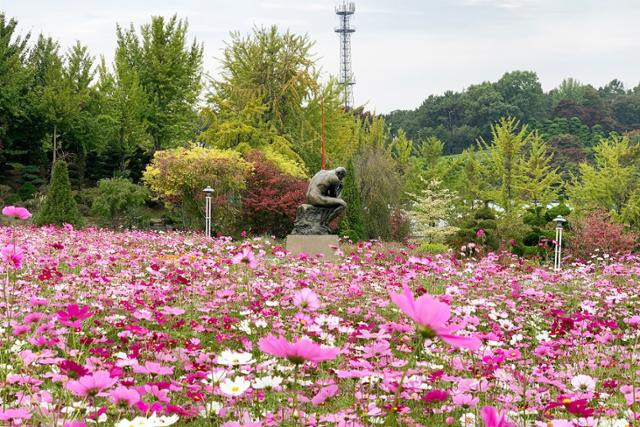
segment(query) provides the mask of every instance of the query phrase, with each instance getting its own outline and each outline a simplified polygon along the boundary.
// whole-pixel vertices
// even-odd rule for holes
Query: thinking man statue
[[[333,232],[328,224],[341,213],[347,206],[345,201],[340,198],[343,186],[342,181],[346,174],[346,168],[340,167],[333,170],[322,170],[317,173],[311,178],[306,195],[306,204],[300,205],[297,210],[296,217],[292,234],[313,235],[319,235],[332,234]]]
[[[341,193],[343,186],[342,181],[346,175],[346,169],[341,166],[333,170],[321,170],[314,175],[310,181],[306,196],[307,203],[314,206],[329,207],[340,205],[346,208],[346,202],[340,198]]]

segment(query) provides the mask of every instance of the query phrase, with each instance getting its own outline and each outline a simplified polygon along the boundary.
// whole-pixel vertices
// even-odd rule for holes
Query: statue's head
[[[346,169],[343,167],[339,167],[335,169],[335,172],[339,179],[342,180],[346,175]]]

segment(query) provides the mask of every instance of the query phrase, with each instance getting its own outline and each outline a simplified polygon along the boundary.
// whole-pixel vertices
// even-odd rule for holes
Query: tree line
[[[444,154],[458,154],[475,143],[477,139],[490,137],[492,125],[503,117],[514,117],[540,132],[554,146],[567,145],[566,135],[571,135],[570,144],[588,149],[596,144],[600,138],[612,132],[623,133],[640,129],[640,85],[627,90],[617,78],[597,89],[591,85],[582,83],[572,78],[567,78],[557,87],[545,93],[535,72],[529,71],[506,72],[498,81],[475,84],[460,92],[448,91],[441,95],[430,95],[416,110],[396,110],[384,117],[395,135],[400,128],[404,130],[409,138],[419,142],[434,135],[445,143]],[[565,144],[550,139],[563,137]]]

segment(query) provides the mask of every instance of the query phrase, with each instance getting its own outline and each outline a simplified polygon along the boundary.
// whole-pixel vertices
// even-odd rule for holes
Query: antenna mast
[[[343,0],[335,6],[335,12],[339,20],[339,26],[335,28],[335,32],[340,36],[340,83],[344,85],[344,105],[345,109],[349,109],[353,107],[354,103],[353,92],[353,86],[356,82],[352,72],[351,49],[351,34],[355,32],[355,28],[352,25],[351,19],[355,11],[355,3]]]

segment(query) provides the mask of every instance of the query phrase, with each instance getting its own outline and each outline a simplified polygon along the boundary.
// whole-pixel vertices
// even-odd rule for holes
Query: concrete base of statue
[[[325,255],[322,258],[327,261],[334,262],[339,258],[335,254],[336,248],[339,248],[339,239],[337,235],[300,235],[292,234],[287,236],[286,249],[290,255],[295,256],[303,253],[309,256],[314,257],[319,254]]]

